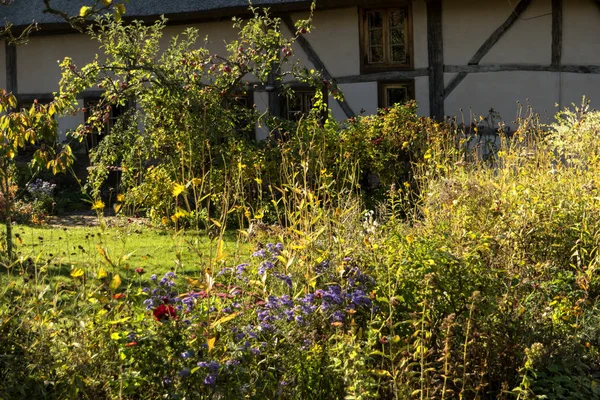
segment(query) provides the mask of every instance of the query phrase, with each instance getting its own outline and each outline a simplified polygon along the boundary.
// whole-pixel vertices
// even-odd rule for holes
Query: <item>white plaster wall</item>
[[[340,84],[339,86],[344,95],[344,97],[348,104],[357,115],[362,113],[360,112],[364,110],[364,114],[373,114],[377,113],[378,99],[378,87],[376,82],[368,82],[364,83]],[[346,115],[341,112],[342,118],[337,119],[344,119]],[[332,103],[330,99],[330,106]]]
[[[336,77],[360,74],[360,67],[358,9],[355,7],[314,12],[313,29],[305,37],[311,45],[331,74]],[[307,14],[295,14],[291,17],[295,21],[306,18]],[[295,50],[301,52],[301,59],[306,59],[304,52],[295,45]]]
[[[427,15],[426,4],[424,0],[415,0],[412,5],[413,23],[414,62],[414,68],[428,68],[428,55],[427,32]]]
[[[76,129],[79,125],[84,123],[84,113],[80,112],[73,115],[66,115],[58,118],[58,123],[59,141],[64,141],[67,137],[67,133]],[[83,100],[78,100],[78,108],[84,107]]]
[[[583,65],[587,64],[600,65],[600,8],[593,1],[587,0],[569,0],[565,2],[563,17],[563,54],[562,58],[563,64],[576,64]],[[597,91],[600,91],[600,87],[597,87]]]
[[[552,29],[552,9],[551,0],[534,0],[530,6],[523,14],[481,61],[481,64],[487,64],[518,63],[547,65],[551,63]],[[502,4],[506,6],[503,11],[499,10],[504,19],[508,18],[511,12],[508,2],[504,0]],[[512,0],[511,2],[515,7],[518,1]],[[565,2],[566,7],[570,6],[570,0]],[[482,44],[488,37],[480,38]]]
[[[514,0],[488,0],[484,2],[480,0],[443,0],[443,11],[444,59],[447,65],[465,65],[487,39],[510,15],[518,1]],[[549,63],[551,55],[551,16],[529,19],[550,12],[551,0],[534,0],[532,4],[522,16],[511,28],[506,34],[483,59],[481,63],[518,63],[545,64]]]
[[[63,60],[67,56],[71,57],[76,65],[83,65],[92,61],[99,51],[97,42],[91,40],[86,35],[76,34],[31,37],[28,43],[17,47],[18,78],[18,88],[20,93],[50,93],[58,90],[58,84],[61,74],[58,62]]]
[[[418,115],[423,116],[430,116],[429,93],[429,77],[416,77],[415,80],[415,99],[418,104]]]
[[[465,79],[450,95],[445,102],[446,115],[456,116],[459,122],[469,123],[481,116],[486,117],[492,108],[499,113],[503,121],[508,125],[514,126],[513,122],[519,115],[523,116],[528,106],[532,106],[534,112],[539,113],[543,122],[550,122],[557,111],[555,105],[559,100],[559,74],[548,72],[497,72],[493,73],[477,73],[469,74]]]
[[[267,113],[268,108],[268,93],[264,92],[254,92],[253,96],[257,111],[261,114]],[[264,124],[259,121],[257,125],[256,132],[256,136],[255,136],[257,140],[264,140],[268,138],[269,134],[269,130]]]
[[[600,110],[600,75],[586,74],[562,73],[561,76],[561,83],[560,104],[561,108],[568,107],[572,109],[573,105],[580,106],[584,96],[591,101],[591,107],[597,110]]]
[[[0,89],[5,89],[7,85],[6,78],[6,64],[5,45],[4,41],[0,41]]]

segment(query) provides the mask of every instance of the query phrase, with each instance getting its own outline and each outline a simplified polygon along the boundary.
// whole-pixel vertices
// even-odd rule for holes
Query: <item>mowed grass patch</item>
[[[208,268],[217,268],[234,265],[241,260],[247,259],[252,251],[252,245],[239,241],[234,233],[223,236],[223,256],[216,264],[218,239],[212,239],[202,233],[180,231],[178,233],[137,225],[104,228],[96,227],[41,227],[16,225],[13,230],[16,253],[20,260],[31,259],[37,265],[45,265],[49,276],[66,279],[75,268],[80,268],[89,273],[93,273],[101,268],[125,272],[143,268],[146,280],[152,274],[160,275],[170,271],[189,276],[197,276]]]

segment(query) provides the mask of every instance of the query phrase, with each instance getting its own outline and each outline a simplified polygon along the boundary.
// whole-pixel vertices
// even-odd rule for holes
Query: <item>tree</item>
[[[125,203],[132,206],[141,205],[149,211],[151,217],[177,219],[182,216],[190,217],[197,224],[199,212],[203,221],[220,220],[217,226],[224,226],[226,216],[235,207],[241,208],[239,202],[229,200],[232,189],[230,182],[243,171],[247,174],[237,182],[255,181],[249,170],[262,161],[251,158],[258,153],[251,150],[252,144],[242,136],[237,128],[241,113],[249,116],[247,125],[253,129],[259,116],[254,110],[235,106],[235,98],[256,86],[274,86],[281,95],[287,90],[286,77],[317,87],[316,94],[322,101],[324,88],[330,87],[318,71],[306,69],[293,62],[292,46],[297,36],[308,32],[311,18],[297,22],[295,36],[285,37],[280,28],[281,19],[271,17],[268,12],[252,8],[253,18],[233,21],[239,37],[226,46],[227,54],[213,54],[198,44],[199,31],[191,28],[174,38],[168,48],[163,50],[159,45],[166,21],[161,20],[152,25],[140,23],[125,24],[108,17],[100,19],[89,33],[100,45],[104,52],[104,57],[81,67],[67,57],[61,64],[63,73],[60,85],[60,96],[67,96],[74,105],[78,94],[86,90],[98,88],[104,90],[99,103],[87,109],[89,119],[74,132],[80,139],[92,134],[102,135],[112,109],[135,102],[136,107],[131,108],[91,153],[92,168],[88,186],[94,200],[99,200],[101,187],[111,165],[122,167],[122,188],[126,190]]]
[[[57,122],[54,117],[57,113],[67,105],[66,100],[57,99],[47,105],[34,103],[29,110],[16,111],[17,105],[16,97],[2,89],[0,93],[0,192],[4,200],[4,209],[6,229],[6,246],[9,259],[13,257],[12,232],[12,211],[13,201],[11,191],[16,156],[21,149],[30,144],[39,144],[31,163],[39,167],[50,169],[55,173],[63,171],[70,165],[73,159],[70,146],[57,144]]]

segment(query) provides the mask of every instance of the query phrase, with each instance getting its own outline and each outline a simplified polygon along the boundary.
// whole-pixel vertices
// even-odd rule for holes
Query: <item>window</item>
[[[361,68],[363,72],[400,69],[412,69],[412,28],[410,7],[407,5],[402,7],[369,9],[361,9]]]
[[[282,104],[281,110],[283,118],[293,121],[299,121],[304,116],[308,114],[312,108],[313,104],[313,99],[315,95],[315,92],[310,90],[297,90],[289,97],[284,97]]]
[[[235,91],[225,100],[224,108],[235,111],[233,117],[237,132],[249,136],[253,136],[255,132],[254,119],[254,107],[253,92],[249,90],[241,90]]]
[[[402,81],[398,82],[379,82],[379,108],[390,107],[398,103],[404,103],[414,98],[414,81]]]
[[[104,122],[104,131],[101,135],[94,131],[86,136],[87,142],[87,147],[88,151],[97,146],[100,141],[102,140],[103,136],[109,134],[118,119],[130,106],[113,106],[105,105],[107,110],[108,118],[102,122]],[[98,108],[101,103],[99,99],[90,99],[85,101],[85,121],[87,121],[91,114],[92,109]]]
[[[281,114],[282,118],[292,121],[297,121],[309,114],[314,105],[315,90],[310,88],[292,88],[294,92],[289,96],[282,96],[281,101]]]

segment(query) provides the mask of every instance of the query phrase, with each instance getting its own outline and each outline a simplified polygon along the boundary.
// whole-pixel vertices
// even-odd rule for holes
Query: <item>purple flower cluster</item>
[[[258,250],[251,255],[254,257],[263,259],[258,268],[258,274],[263,275],[269,270],[274,269],[278,257],[283,249],[283,245],[280,243],[275,244],[269,243],[265,248]]]
[[[197,366],[207,371],[207,375],[204,379],[204,385],[211,386],[215,384],[218,377],[218,374],[221,367],[220,363],[216,361],[201,361],[197,363]]]
[[[183,311],[183,306],[180,304],[182,299],[178,298],[178,293],[174,290],[176,276],[175,273],[170,271],[165,274],[159,282],[155,274],[151,276],[151,280],[158,285],[152,289],[145,287],[141,290],[150,296],[143,303],[146,307],[147,310],[153,309],[162,304],[178,304],[174,307],[179,311]]]
[[[359,268],[354,266],[345,267],[343,276],[345,282],[330,284],[323,288],[318,289],[313,293],[306,294],[293,301],[289,296],[285,295],[279,297],[269,296],[266,302],[257,312],[257,317],[261,331],[274,331],[274,325],[277,321],[290,322],[294,321],[300,325],[305,325],[308,318],[312,317],[316,312],[320,312],[332,323],[346,322],[347,313],[354,313],[359,310],[369,310],[372,306],[372,301],[368,294],[369,290],[374,285],[374,280],[369,276],[361,272]],[[283,280],[291,287],[291,277],[275,273],[276,277]],[[317,265],[324,270],[329,268],[329,262]]]
[[[53,192],[56,187],[56,185],[38,178],[35,182],[28,183],[26,186],[28,192],[36,199],[38,199],[43,196],[52,196]]]

